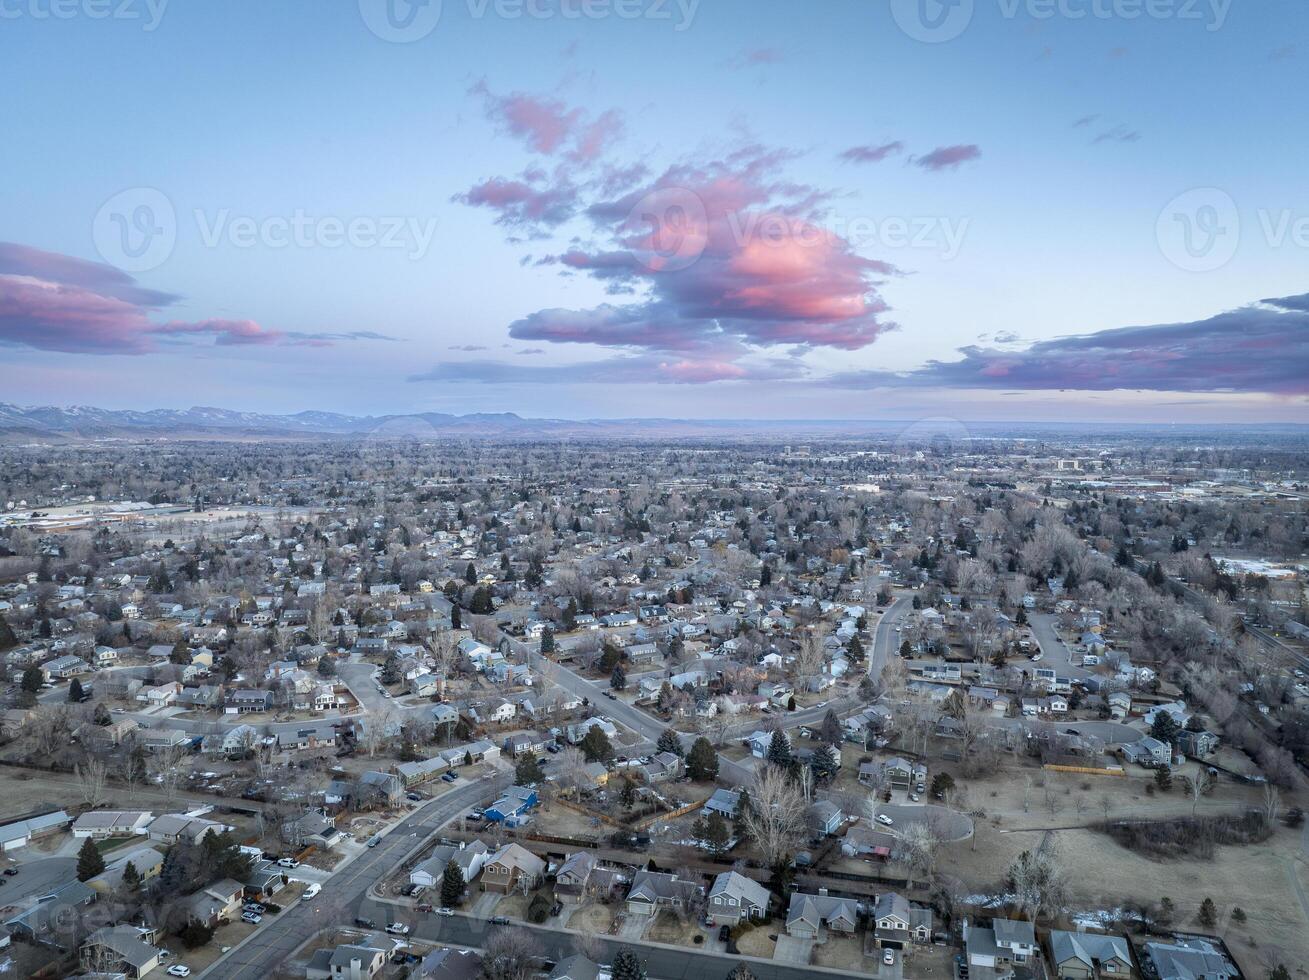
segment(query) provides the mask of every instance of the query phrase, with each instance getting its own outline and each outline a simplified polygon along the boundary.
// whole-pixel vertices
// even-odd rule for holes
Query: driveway
[[[617,933],[617,938],[635,941],[642,940],[645,932],[654,920],[654,916],[649,916],[628,914],[625,918]]]
[[[815,941],[811,939],[805,939],[794,937],[783,932],[778,935],[773,956],[774,962],[784,963],[799,966],[808,966],[811,961],[812,952]]]
[[[971,836],[974,828],[972,819],[965,814],[934,804],[899,804],[889,803],[878,806],[878,813],[890,817],[894,822],[892,827],[885,828],[879,824],[879,828],[901,833],[911,825],[921,823],[929,823],[944,842],[951,842],[964,840]]]

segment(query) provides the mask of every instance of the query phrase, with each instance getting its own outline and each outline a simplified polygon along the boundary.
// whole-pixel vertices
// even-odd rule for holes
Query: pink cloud
[[[559,99],[535,96],[517,92],[502,96],[493,93],[483,84],[478,84],[473,91],[483,96],[488,117],[511,135],[524,141],[528,148],[543,155],[552,156],[567,148],[567,157],[575,163],[589,164],[597,160],[623,132],[623,118],[617,110],[608,110],[594,117],[583,108],[569,107]]]
[[[978,146],[972,144],[941,147],[936,149],[924,156],[914,159],[914,163],[918,166],[934,172],[956,168],[965,163],[980,159],[982,154]]]
[[[565,183],[551,185],[540,171],[530,171],[521,179],[492,178],[475,185],[466,192],[455,196],[454,200],[476,207],[485,207],[498,213],[497,224],[513,227],[531,225],[555,226],[569,219],[574,212],[577,194],[573,188]]]
[[[266,329],[251,320],[208,319],[196,322],[172,321],[158,324],[149,317],[161,307],[174,303],[178,296],[142,288],[130,276],[112,267],[11,243],[0,243],[0,343],[66,353],[141,355],[157,351],[163,338],[209,337],[217,347],[281,344],[327,346],[338,340],[393,339],[367,331],[338,334],[293,333]]]

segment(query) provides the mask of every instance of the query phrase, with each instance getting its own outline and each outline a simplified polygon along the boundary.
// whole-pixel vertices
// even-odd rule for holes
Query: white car
[[[910,801],[916,803],[920,801],[920,796],[916,793],[909,793],[908,797]]]
[[[168,975],[178,977],[188,977],[191,972],[190,968],[181,964],[177,964],[168,968],[166,972]]]
[[[895,961],[894,952],[890,949],[884,950],[883,963],[887,965],[894,965]]]
[[[876,821],[884,825],[893,826],[893,819],[884,814],[877,814]]]
[[[315,882],[308,884],[303,895],[304,899],[311,899],[317,896],[321,890],[321,885]]]
[[[290,869],[299,868],[300,862],[293,858],[282,858],[277,861],[278,866]]]
[[[258,925],[261,921],[262,917],[257,913],[247,911],[242,914],[242,920],[251,924]]]
[[[441,907],[436,910],[436,914],[440,916],[449,917],[454,916],[454,910],[447,907]]]
[[[390,924],[386,928],[386,932],[395,935],[407,935],[410,931],[409,926],[399,922]]]

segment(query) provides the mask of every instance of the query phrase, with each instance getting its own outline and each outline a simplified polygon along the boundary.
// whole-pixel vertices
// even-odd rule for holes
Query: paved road
[[[847,971],[819,971],[812,967],[793,966],[752,957],[730,956],[716,952],[642,943],[621,942],[610,937],[587,935],[587,941],[599,945],[599,959],[611,964],[619,948],[626,945],[636,949],[650,977],[660,980],[719,980],[726,977],[737,964],[744,962],[758,980],[811,980],[819,972],[849,975]],[[422,916],[415,929],[414,937],[456,946],[481,948],[494,927],[483,920],[461,915],[452,917]],[[539,927],[516,921],[510,928],[531,934],[543,947],[544,955],[556,962],[579,951],[578,944],[579,935],[548,926]]]
[[[879,676],[891,656],[898,655],[900,634],[894,628],[901,624],[912,608],[912,595],[900,595],[885,610],[875,629],[872,651],[869,657],[868,673],[875,679]]]
[[[1075,679],[1081,679],[1092,675],[1090,671],[1072,662],[1073,655],[1065,643],[1057,636],[1054,626],[1054,616],[1047,613],[1032,613],[1029,618],[1031,629],[1043,655],[1042,662],[1031,665],[1033,670],[1037,667],[1055,669],[1060,676],[1065,676]]]
[[[445,794],[413,812],[385,836],[376,847],[368,849],[325,882],[319,896],[265,920],[248,941],[214,963],[199,976],[225,980],[264,980],[318,930],[333,924],[352,921],[363,904],[375,909],[388,908],[365,899],[368,888],[388,874],[411,852],[448,822],[473,805],[489,801],[497,790],[508,783],[507,776],[496,780],[478,780]],[[380,927],[387,921],[384,917],[375,917]]]

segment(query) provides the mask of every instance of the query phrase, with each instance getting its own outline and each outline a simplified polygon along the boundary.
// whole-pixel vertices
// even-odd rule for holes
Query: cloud
[[[1093,143],[1098,144],[1108,142],[1131,143],[1139,141],[1142,134],[1121,124],[1099,134],[1094,138]]]
[[[954,169],[965,163],[980,159],[982,150],[977,146],[972,144],[941,147],[936,149],[926,155],[913,159],[915,165],[933,172],[938,172],[949,169]]]
[[[803,376],[806,372],[802,365],[775,359],[759,364],[694,357],[661,356],[650,354],[633,354],[559,365],[524,365],[492,360],[481,360],[441,363],[426,372],[410,376],[407,381],[482,384],[703,384],[726,382],[793,380]]]
[[[1294,44],[1286,44],[1279,47],[1270,52],[1269,59],[1270,63],[1294,59],[1297,53],[1297,46]]]
[[[860,163],[872,163],[879,162],[894,154],[902,153],[906,146],[900,141],[895,141],[879,145],[864,145],[851,147],[839,155],[839,159],[849,162]]]
[[[142,355],[160,350],[160,343],[178,342],[185,338],[210,338],[216,346],[243,346],[284,344],[325,346],[342,339],[392,339],[366,331],[343,334],[290,333],[267,329],[253,321],[214,318],[193,322],[175,321],[157,323],[150,317],[180,299],[176,295],[140,287],[133,278],[113,267],[11,243],[0,243],[0,343],[65,353]]]
[[[545,348],[533,347],[531,348],[525,348],[517,352],[518,355],[537,355],[545,353]]]
[[[1265,301],[1199,321],[1151,326],[1126,327],[1038,342],[1019,352],[971,345],[960,349],[961,360],[930,362],[911,372],[855,371],[840,373],[824,379],[823,384],[843,388],[920,387],[1022,390],[1225,392],[1309,395],[1309,298],[1309,294]]]
[[[454,201],[476,207],[484,207],[497,213],[496,224],[508,227],[553,227],[563,223],[574,215],[577,204],[577,191],[565,181],[550,184],[542,171],[527,171],[523,179],[491,178],[454,197]]]
[[[782,63],[785,59],[784,53],[780,48],[756,48],[743,50],[725,63],[728,68],[739,69]]]
[[[1080,117],[1072,123],[1073,128],[1083,128],[1091,124],[1100,118],[1099,114],[1091,114]]]
[[[589,164],[598,159],[608,147],[622,135],[624,126],[621,114],[616,110],[608,110],[594,117],[582,108],[568,106],[559,99],[535,96],[519,92],[501,96],[490,91],[484,83],[478,83],[471,91],[483,97],[487,117],[509,134],[521,140],[534,152],[548,156],[561,153],[574,163]]]
[[[449,350],[465,352],[475,352],[484,351],[488,349],[485,345],[465,344],[463,345],[453,345],[449,346]]]

